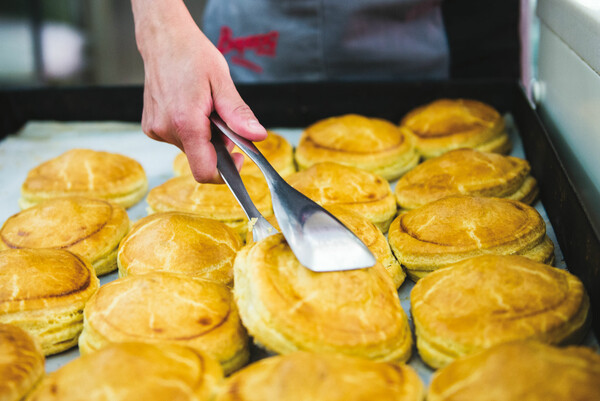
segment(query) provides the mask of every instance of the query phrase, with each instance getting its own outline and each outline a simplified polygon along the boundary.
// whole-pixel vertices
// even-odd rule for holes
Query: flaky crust
[[[316,164],[309,168],[291,175],[286,179],[289,184],[308,197],[323,206],[336,205],[342,206],[365,217],[374,224],[383,232],[387,232],[390,223],[396,213],[396,203],[389,184],[385,179],[373,173],[353,167],[330,162]]]
[[[407,318],[400,304],[395,287],[388,274],[379,263],[371,268],[340,272],[314,273],[300,264],[281,235],[277,234],[245,247],[239,252],[234,265],[234,293],[243,323],[255,340],[268,349],[284,355],[297,350],[340,353],[380,361],[406,361],[410,356],[412,340]]]
[[[40,380],[44,373],[44,356],[40,347],[28,333],[17,326],[0,323],[0,400],[7,401],[22,400]]]
[[[109,344],[136,341],[161,344],[168,343],[188,346],[204,352],[218,360],[227,374],[246,364],[249,356],[247,335],[239,320],[238,313],[230,291],[226,286],[215,282],[172,273],[156,272],[137,276],[124,277],[102,286],[94,297],[87,304],[84,313],[84,330],[79,341],[80,351],[85,354],[95,351]]]
[[[592,349],[584,347],[573,347],[559,348],[532,341],[518,341],[499,345],[456,361],[434,374],[428,394],[428,401],[452,401],[473,400],[490,401],[494,400],[517,401],[523,400],[538,401],[583,401],[600,399],[600,356]]]
[[[191,213],[173,212],[165,212],[151,215],[136,222],[129,234],[122,240],[119,249],[117,260],[119,268],[119,276],[123,277],[131,274],[136,275],[156,271],[162,271],[185,274],[195,277],[204,278],[226,284],[231,284],[233,280],[233,263],[235,256],[242,245],[242,241],[234,230],[217,220],[203,218]],[[152,248],[152,252],[147,251]]]
[[[300,169],[305,169],[317,163],[326,162],[334,162],[359,168],[375,173],[388,180],[394,180],[418,164],[420,157],[416,151],[412,136],[408,135],[393,124],[383,119],[371,118],[353,114],[340,116],[327,118],[319,121],[306,128],[302,134],[295,155]]]
[[[530,166],[527,161],[519,158],[474,150],[465,148],[447,152],[442,155],[424,162],[406,174],[397,182],[394,192],[398,204],[401,209],[408,210],[413,209],[442,198],[453,195],[465,195],[506,198],[529,203],[534,200],[538,191],[536,181],[530,174]]]
[[[187,175],[171,179],[151,190],[147,198],[150,213],[174,211],[193,213],[202,217],[215,219],[223,222],[238,232],[242,239],[247,229],[247,218],[239,204],[227,186],[219,184],[201,184],[196,182],[191,175]],[[264,217],[273,214],[270,193],[264,178],[243,175],[242,180],[254,204]]]
[[[130,223],[127,213],[123,207],[104,200],[73,196],[48,200],[11,216],[4,224],[0,230],[0,249],[41,248],[54,248],[68,250],[79,255],[93,265],[97,275],[109,273],[117,268],[116,258],[119,242],[128,232]]]
[[[579,279],[566,271],[533,261],[524,257],[512,255],[488,255],[468,259],[432,273],[418,282],[411,292],[411,310],[417,337],[417,347],[423,360],[434,368],[443,367],[456,358],[502,343],[521,339],[531,339],[551,344],[559,344],[580,340],[588,325],[589,300]]]
[[[258,142],[254,142],[255,145],[279,174],[284,177],[296,171],[296,167],[294,161],[294,154],[292,145],[283,137],[271,131],[267,131],[268,134],[265,140]],[[174,160],[173,167],[176,176],[190,175],[191,171],[186,157],[184,153],[179,153]],[[263,176],[257,165],[244,154],[244,163],[240,172],[245,175]],[[243,153],[236,145],[231,152],[236,153]]]
[[[18,202],[23,210],[45,200],[70,195],[84,196],[108,200],[125,208],[132,206],[142,199],[148,188],[147,178],[141,165],[136,161],[128,157],[119,154],[87,149],[72,149],[53,159],[47,161],[31,170],[21,188],[22,199]]]
[[[414,136],[417,151],[426,159],[438,156],[450,150],[460,148],[474,148],[482,151],[507,154],[512,146],[507,134],[504,119],[494,108],[479,101],[466,99],[440,99],[417,108],[408,113],[401,121],[401,127]]]
[[[554,259],[552,242],[546,235],[545,223],[537,211],[530,206],[519,202],[505,199],[463,196],[451,196],[430,203],[414,210],[401,214],[392,222],[388,235],[390,245],[399,262],[406,268],[409,277],[416,280],[441,267],[472,257],[487,254],[516,254],[526,256],[543,263],[551,263]]]
[[[91,266],[78,256],[68,251],[51,249],[21,249],[0,251],[0,322],[16,325],[27,331],[40,345],[45,355],[57,353],[76,345],[78,336],[82,329],[82,313],[86,303],[99,287],[99,282]]]
[[[99,351],[74,360],[47,376],[27,401],[59,400],[64,401],[81,400],[100,401],[116,399],[126,401],[144,400],[149,401],[178,400],[187,401],[210,400],[223,379],[223,374],[218,363],[206,355],[194,349],[170,344],[155,345],[139,343],[112,344]]]
[[[317,400],[339,401],[370,400],[419,401],[424,399],[424,386],[415,371],[405,364],[381,363],[337,354],[321,354],[305,352],[296,352],[283,356],[277,356],[261,360],[236,373],[229,378],[217,396],[217,401],[251,401],[274,400],[286,401]]]

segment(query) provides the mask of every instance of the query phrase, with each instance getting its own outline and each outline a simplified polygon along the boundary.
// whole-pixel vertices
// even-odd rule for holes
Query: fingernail
[[[252,119],[247,121],[247,123],[249,130],[256,132],[262,132],[264,129],[258,120]]]

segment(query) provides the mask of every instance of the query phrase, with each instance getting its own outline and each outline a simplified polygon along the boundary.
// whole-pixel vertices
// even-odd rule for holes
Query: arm
[[[151,138],[176,145],[185,152],[196,180],[200,182],[220,182],[216,167],[216,153],[210,141],[211,134],[208,116],[214,109],[231,129],[250,140],[263,140],[266,136],[266,131],[239,95],[230,76],[226,60],[200,30],[193,20],[182,0],[132,0],[137,45],[144,61],[145,75],[142,129]],[[243,160],[242,155],[237,154],[234,160],[239,169]]]

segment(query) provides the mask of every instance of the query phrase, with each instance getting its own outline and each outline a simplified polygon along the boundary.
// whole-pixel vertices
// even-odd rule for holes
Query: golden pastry
[[[423,384],[414,370],[405,364],[382,363],[336,354],[321,354],[305,352],[296,352],[283,356],[276,356],[261,360],[247,367],[228,378],[217,397],[217,401],[252,401],[275,400],[283,401],[292,400],[296,401],[305,400],[349,401],[360,400],[419,401],[424,400],[425,393]]]
[[[268,134],[265,140],[254,143],[259,150],[265,157],[279,174],[284,177],[296,171],[292,145],[283,137],[271,131],[267,131]],[[191,171],[186,157],[184,153],[179,153],[174,160],[173,167],[176,176],[190,175]],[[244,162],[241,171],[242,174],[263,177],[257,165],[244,154]],[[231,152],[243,153],[236,145]]]
[[[269,350],[283,355],[298,350],[339,353],[385,362],[405,362],[410,356],[412,340],[407,318],[402,308],[394,285],[389,275],[379,263],[370,268],[338,272],[315,273],[301,265],[292,252],[280,233],[240,249],[234,265],[234,295],[244,325],[256,341]]]
[[[554,261],[554,245],[547,235],[544,221],[535,209],[523,203],[506,199],[462,196],[451,196],[430,203],[421,207],[399,215],[392,223],[388,235],[389,243],[397,259],[406,269],[409,276],[414,280],[418,280],[432,271],[458,261],[483,254],[522,255],[539,262],[550,264]]]
[[[196,182],[191,175],[187,175],[171,179],[159,186],[152,189],[147,198],[150,213],[174,211],[194,213],[202,217],[215,219],[223,222],[232,228],[243,238],[247,230],[248,220],[242,209],[228,187],[223,184],[201,184]],[[266,217],[272,214],[271,198],[270,193],[264,178],[243,175],[242,180],[253,202],[259,211]]]
[[[119,268],[119,276],[123,277],[132,274],[136,275],[156,271],[162,271],[180,273],[196,277],[204,278],[226,284],[231,284],[233,279],[233,262],[238,250],[242,246],[242,242],[237,233],[231,228],[219,221],[200,217],[194,214],[178,212],[165,212],[151,215],[136,222],[129,234],[122,240],[119,248],[117,260]],[[152,252],[147,251],[152,248]]]
[[[600,399],[600,356],[592,349],[584,347],[573,347],[559,348],[532,341],[518,341],[499,345],[470,356],[459,359],[434,374],[428,394],[428,401],[452,401],[469,400],[490,401],[494,400],[515,401],[527,400],[532,401],[584,401]]]
[[[389,184],[385,179],[373,173],[353,167],[329,162],[317,164],[307,169],[291,175],[286,179],[289,184],[308,197],[323,206],[339,205],[363,216],[373,223],[383,232],[387,232],[389,225],[396,213],[396,203]]]
[[[351,114],[320,120],[304,130],[300,139],[295,156],[300,169],[305,169],[317,163],[326,162],[334,162],[360,168],[374,173],[388,180],[394,180],[417,165],[420,157],[416,150],[412,136],[386,120]]]
[[[242,326],[229,288],[224,285],[210,281],[172,273],[157,272],[134,276],[128,276],[103,285],[86,306],[84,313],[84,329],[79,341],[80,352],[88,354],[109,344],[136,341],[159,344],[171,343],[188,346],[206,353],[220,362],[226,374],[241,367],[247,362],[249,355],[247,334]]]
[[[99,287],[99,282],[91,266],[73,253],[64,250],[50,249],[20,249],[0,251],[0,322],[18,326],[28,332],[40,345],[45,355],[55,354],[75,346],[83,324],[83,310],[86,303]]]
[[[504,119],[495,109],[488,105],[475,100],[461,99],[440,99],[412,110],[401,120],[401,128],[414,136],[417,151],[426,159],[438,156],[452,149],[465,148],[474,148],[481,151],[508,154],[512,146],[506,130]]]
[[[55,400],[65,401],[86,400],[90,401],[127,400],[161,401],[168,400],[191,401],[210,401],[224,378],[218,363],[211,358],[191,348],[168,344],[155,345],[140,343],[124,343],[111,345],[99,351],[74,360],[47,376],[27,401],[44,401]]]
[[[525,257],[512,255],[486,255],[465,260],[432,273],[416,283],[411,293],[411,310],[417,337],[417,347],[422,358],[427,364],[435,368],[444,367],[456,358],[505,342],[530,339],[550,344],[561,344],[582,340],[588,325],[589,300],[580,280],[566,271],[533,261]]]
[[[21,197],[19,204],[23,210],[42,201],[59,197],[73,195],[104,199],[121,206],[127,208],[139,202],[144,196],[148,187],[147,177],[141,165],[136,161],[130,158],[119,154],[85,149],[72,149],[57,157],[43,163],[30,171],[21,189]]]
[[[23,400],[25,397],[41,379],[44,374],[44,356],[40,347],[30,335],[25,331],[17,326],[0,323],[0,400],[7,401],[14,401]]]
[[[93,266],[98,276],[114,271],[117,267],[116,259],[119,242],[128,232],[130,223],[127,213],[122,207],[103,200],[72,196],[49,200],[15,214],[8,219],[0,229],[0,249],[21,248],[55,248],[68,250],[79,255]]]
[[[402,209],[407,210],[414,209],[441,198],[453,195],[467,195],[505,198],[519,201],[530,204],[534,201],[538,192],[537,182],[530,174],[530,166],[527,160],[464,148],[447,152],[442,155],[424,162],[402,177],[397,183],[394,191],[398,205]]]

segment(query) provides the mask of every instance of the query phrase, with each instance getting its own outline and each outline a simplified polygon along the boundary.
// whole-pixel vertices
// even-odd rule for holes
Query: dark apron
[[[449,53],[441,9],[441,0],[209,0],[204,14],[203,31],[225,56],[229,64],[234,82],[259,82],[371,79],[376,80],[401,79],[448,79]]]

